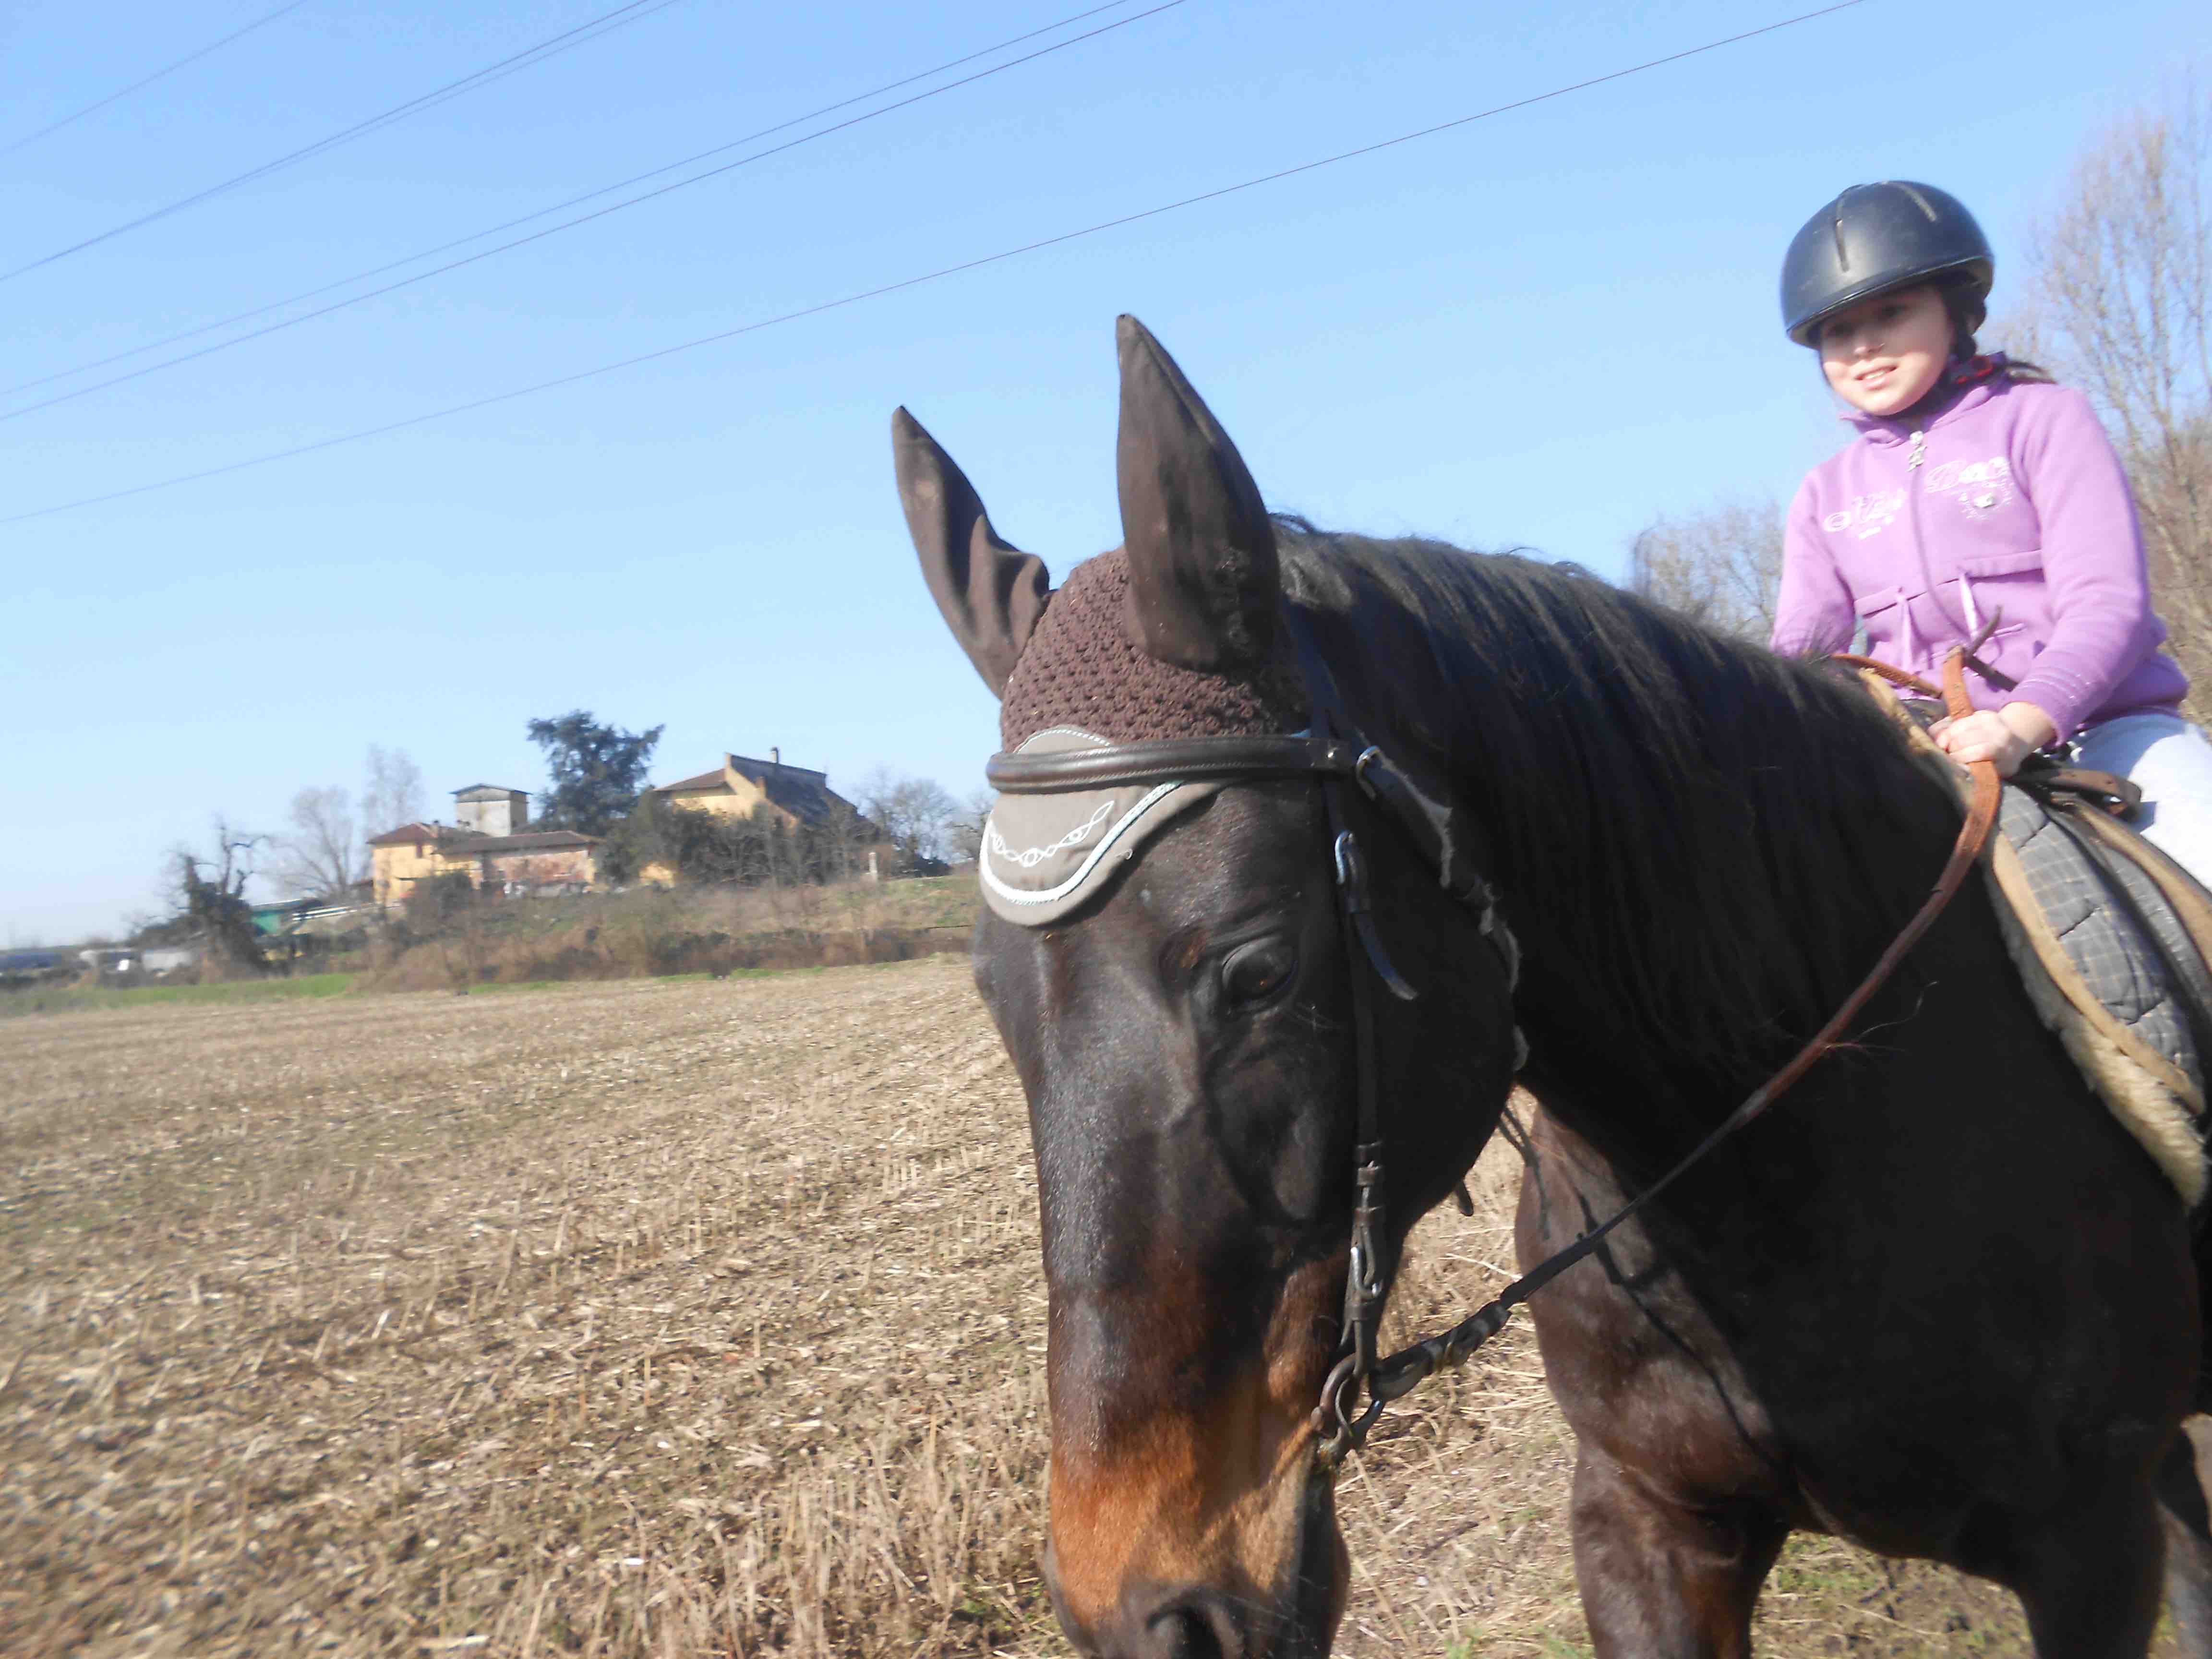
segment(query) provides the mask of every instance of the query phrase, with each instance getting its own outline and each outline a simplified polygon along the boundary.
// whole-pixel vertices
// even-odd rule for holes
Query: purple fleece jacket
[[[1949,391],[1902,421],[1849,414],[1860,438],[1808,474],[1790,509],[1772,645],[1784,653],[1848,648],[1856,623],[1864,623],[1869,655],[1934,678],[1944,653],[1999,612],[2002,620],[1980,656],[2019,684],[2003,692],[1970,672],[1967,684],[1976,706],[1992,709],[2018,699],[2043,708],[2064,737],[2125,713],[2173,710],[2189,686],[2182,669],[2160,649],[2167,634],[2150,605],[2138,527],[2123,466],[2084,396],[2068,388],[2006,379],[2000,361],[1980,360],[1953,368]]]

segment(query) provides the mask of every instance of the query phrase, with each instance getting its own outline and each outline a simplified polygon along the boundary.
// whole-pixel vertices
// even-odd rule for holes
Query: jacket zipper
[[[1924,427],[1911,433],[1906,463],[1908,475],[1906,487],[1909,527],[1914,546],[1915,557],[1923,580],[1923,590],[1940,617],[1947,623],[1960,623],[1961,640],[1972,637],[1972,627],[1948,615],[1928,559],[1922,532],[1918,471],[1924,463],[1927,437]],[[1909,635],[1911,599],[1901,600]],[[1932,651],[1929,659],[1932,669],[1936,663]],[[1966,589],[1963,573],[1960,579],[1962,594]]]
[[[1908,528],[1914,544],[1915,561],[1923,576],[1923,590],[1934,599],[1934,578],[1927,560],[1920,526],[1917,471],[1923,465],[1926,441],[1924,428],[1911,432],[1906,460],[1907,477],[1906,486]],[[1911,595],[1906,594],[1900,597],[1903,641],[1908,666],[1917,672],[1920,666],[1911,608]]]

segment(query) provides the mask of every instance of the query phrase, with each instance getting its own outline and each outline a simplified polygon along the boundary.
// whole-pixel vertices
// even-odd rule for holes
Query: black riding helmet
[[[1801,345],[1814,346],[1817,327],[1829,317],[1875,294],[1930,282],[1953,296],[1954,319],[1969,338],[1983,320],[1995,264],[1987,240],[1971,214],[1955,198],[1934,186],[1907,181],[1882,181],[1848,188],[1806,222],[1790,243],[1781,277],[1782,310],[1789,337]]]

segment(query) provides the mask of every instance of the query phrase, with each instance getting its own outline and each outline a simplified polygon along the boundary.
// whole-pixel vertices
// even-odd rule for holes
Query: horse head
[[[1334,809],[1310,777],[1171,780],[1070,794],[1002,797],[988,832],[974,972],[1024,1086],[1040,1185],[1052,1440],[1048,1581],[1064,1629],[1086,1654],[1218,1659],[1326,1654],[1349,1588],[1315,1407],[1340,1351],[1354,1199],[1361,1020],[1382,1127],[1384,1277],[1412,1221],[1451,1191],[1493,1127],[1515,1066],[1510,971],[1403,834],[1346,792]],[[1165,351],[1133,319],[1121,319],[1118,483],[1125,546],[1079,566],[1055,592],[1042,562],[1006,542],[959,467],[902,409],[893,422],[901,494],[927,582],[951,629],[1001,701],[1003,749],[1025,755],[1200,737],[1299,732],[1310,718],[1308,677],[1291,632],[1314,641],[1367,738],[1389,744],[1358,654],[1361,618],[1320,593],[1327,580],[1286,582],[1274,526],[1237,449]],[[1358,811],[1376,927],[1415,1000],[1373,994],[1338,902],[1330,811]]]

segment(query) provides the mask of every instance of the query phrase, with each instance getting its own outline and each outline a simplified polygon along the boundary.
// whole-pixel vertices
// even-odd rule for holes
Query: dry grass
[[[366,954],[368,989],[404,990],[465,988],[485,982],[512,983],[882,963],[966,949],[978,902],[973,878],[942,878],[777,887],[698,886],[492,902],[469,907],[422,936],[418,927],[400,937],[376,939]]]
[[[1042,1322],[1030,1167],[1018,1089],[956,959],[771,979],[578,985],[517,997],[404,996],[39,1015],[0,1024],[0,1644],[10,1655],[1060,1654],[1040,1593]],[[1586,1652],[1561,1521],[1570,1448],[1520,1328],[1390,1418],[1343,1493],[1358,1583],[1342,1647],[1352,1654],[1555,1655]],[[1792,1549],[1771,1589],[1761,1626],[1768,1653],[1894,1656],[2025,1650],[2006,1597],[1927,1568],[1888,1568],[1818,1540]],[[1478,1217],[1424,1223],[1397,1318],[1430,1325],[1483,1297],[1507,1260],[1511,1155],[1493,1152],[1480,1170]]]

